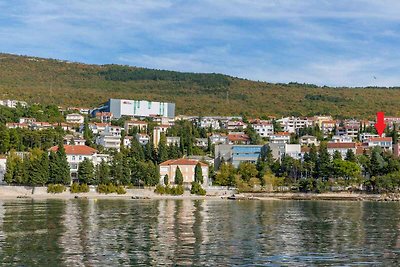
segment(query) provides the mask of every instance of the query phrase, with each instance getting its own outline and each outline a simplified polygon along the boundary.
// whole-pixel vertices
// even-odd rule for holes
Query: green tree
[[[95,178],[94,171],[94,166],[92,162],[87,158],[86,158],[79,164],[78,171],[78,178],[80,183],[85,184],[94,184],[94,176]]]
[[[4,154],[9,151],[10,145],[10,137],[8,129],[3,125],[0,125],[0,154]]]
[[[335,150],[333,154],[333,155],[332,159],[335,160],[342,160],[342,156],[340,152],[337,150]]]
[[[241,164],[240,162],[238,169],[238,173],[244,181],[248,182],[251,178],[257,177],[258,172],[255,165],[249,162],[242,162]]]
[[[168,174],[166,174],[163,179],[165,187],[166,186],[170,185],[169,184],[169,179]]]
[[[354,150],[348,149],[346,153],[346,155],[345,160],[347,161],[354,162],[354,164],[357,160],[355,155],[353,151]]]
[[[168,160],[168,149],[166,139],[166,137],[164,133],[161,133],[160,138],[160,140],[157,149],[157,153],[158,157],[157,158],[157,162],[160,163],[165,161]]]
[[[108,184],[111,182],[110,175],[110,168],[108,163],[102,159],[102,161],[96,167],[96,172],[97,182],[100,184]]]
[[[195,167],[195,174],[194,181],[200,184],[202,184],[204,180],[202,170],[201,164],[202,163],[198,162]]]
[[[178,185],[183,185],[183,176],[181,171],[179,167],[180,166],[177,166],[175,175],[174,180],[175,184]]]
[[[235,184],[235,177],[236,171],[232,164],[223,163],[225,164],[221,164],[220,168],[215,177],[214,183],[217,185],[226,186],[234,186]]]

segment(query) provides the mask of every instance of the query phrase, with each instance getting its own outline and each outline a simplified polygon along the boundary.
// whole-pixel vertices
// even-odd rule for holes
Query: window
[[[72,161],[75,161],[75,156],[72,156]]]

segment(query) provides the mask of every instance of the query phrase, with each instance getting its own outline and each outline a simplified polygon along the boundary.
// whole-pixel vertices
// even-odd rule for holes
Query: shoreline
[[[180,200],[184,199],[199,200],[267,200],[271,201],[276,200],[292,200],[305,201],[310,200],[333,201],[400,201],[400,193],[392,193],[376,194],[341,192],[313,193],[307,193],[289,192],[287,193],[273,192],[236,193],[231,190],[210,190],[206,196],[191,195],[187,190],[183,195],[173,196],[175,195],[161,195],[154,193],[154,188],[130,189],[126,189],[126,194],[101,194],[96,192],[92,187],[89,193],[70,193],[68,189],[64,192],[60,193],[47,193],[47,187],[11,186],[0,186],[0,200],[20,200],[35,199],[39,200],[52,199],[60,199],[64,200],[73,199],[109,199],[116,200],[121,199],[126,200],[130,199],[135,200],[148,200],[171,199]]]

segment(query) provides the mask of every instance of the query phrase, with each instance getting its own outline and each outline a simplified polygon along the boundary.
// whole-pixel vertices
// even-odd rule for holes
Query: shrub
[[[192,182],[191,193],[191,194],[202,195],[202,196],[206,195],[206,192],[201,186],[198,182]]]
[[[89,186],[86,184],[85,183],[81,184],[77,183],[73,183],[70,188],[70,192],[73,193],[84,193],[89,192]]]
[[[57,193],[61,193],[65,191],[66,191],[66,187],[64,185],[60,184],[49,184],[47,188],[47,193],[51,193],[55,194]]]
[[[97,192],[100,193],[108,194],[113,193],[122,194],[126,194],[126,192],[125,188],[121,185],[117,186],[111,183],[107,185],[103,184],[99,184],[97,188]]]
[[[172,186],[174,187],[167,186],[157,185],[154,191],[156,193],[161,195],[165,194],[172,195],[182,195],[184,192],[184,188],[182,185]]]

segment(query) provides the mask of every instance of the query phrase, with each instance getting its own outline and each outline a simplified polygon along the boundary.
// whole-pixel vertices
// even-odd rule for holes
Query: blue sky
[[[195,72],[217,72],[250,79],[272,82],[303,82],[321,85],[346,86],[400,86],[400,0],[267,0],[263,1],[247,0],[184,0],[180,1],[158,0],[114,0],[48,0],[0,0],[0,52],[46,57],[98,64],[114,63],[153,68]]]

